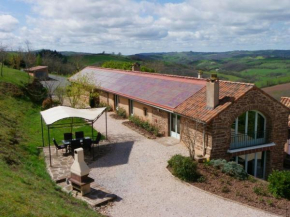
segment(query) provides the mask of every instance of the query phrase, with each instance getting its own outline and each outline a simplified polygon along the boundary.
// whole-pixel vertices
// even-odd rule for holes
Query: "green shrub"
[[[168,163],[169,167],[173,168],[175,164],[176,165],[180,165],[184,157],[184,156],[178,154],[173,156],[172,156],[170,160],[168,160]]]
[[[185,181],[197,181],[197,180],[200,176],[197,171],[197,163],[190,158],[191,157],[186,157],[179,155],[175,155],[168,161],[168,165],[172,168],[173,172],[172,170],[173,175]]]
[[[153,125],[152,125],[147,121],[142,120],[142,119],[137,116],[131,116],[130,115],[129,120],[132,122],[136,125],[144,129],[149,132],[153,133],[156,136],[158,136],[159,132],[159,128]]]
[[[117,111],[116,109],[116,114],[121,117],[124,118],[126,118],[126,110],[121,107],[118,107]]]
[[[214,167],[218,169],[224,168],[222,167],[228,162],[226,160],[222,159],[218,159],[216,160],[211,160],[210,163]]]
[[[268,192],[265,186],[264,186],[260,184],[260,185],[255,186],[253,189],[254,193],[255,193],[260,196],[268,196]]]
[[[101,102],[97,105],[98,108],[105,107],[106,107],[108,112],[112,111],[112,108],[109,104]]]
[[[214,167],[221,170],[224,173],[240,180],[244,180],[248,178],[248,175],[241,165],[240,165],[235,162],[227,162],[226,160],[222,159],[219,159],[215,160],[211,160],[210,163]]]
[[[285,198],[290,199],[290,171],[272,171],[274,172],[270,174],[268,178],[269,184],[269,190],[273,195],[277,197],[281,197]]]

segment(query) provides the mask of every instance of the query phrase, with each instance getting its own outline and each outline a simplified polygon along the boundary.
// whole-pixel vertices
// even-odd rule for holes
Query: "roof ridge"
[[[244,85],[255,86],[255,84],[254,83],[240,82],[234,81],[222,80],[218,80],[225,83],[227,83],[240,84]]]
[[[170,74],[166,74],[154,72],[150,72],[136,71],[126,70],[118,69],[108,68],[93,66],[87,66],[87,67],[103,69],[106,69],[114,71],[121,71],[134,73],[138,74],[138,73],[142,74],[155,75],[167,77],[171,77],[187,79],[198,80],[207,80],[207,78],[201,78],[186,76],[174,75]]]
[[[174,75],[170,74],[166,74],[154,72],[153,73],[140,71],[136,71],[126,70],[110,68],[101,67],[95,66],[87,66],[87,67],[103,69],[106,69],[114,71],[121,71],[135,73],[137,74],[138,73],[152,75],[157,75],[167,77],[179,78],[184,79],[198,80],[202,80],[206,81],[209,79],[207,78],[200,78],[188,76]],[[254,83],[240,82],[235,81],[219,80],[220,81],[226,83],[238,84],[245,85],[253,86],[255,85]]]

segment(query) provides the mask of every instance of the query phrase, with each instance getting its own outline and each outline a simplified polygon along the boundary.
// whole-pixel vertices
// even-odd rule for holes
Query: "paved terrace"
[[[97,183],[115,194],[121,199],[112,206],[107,208],[107,212],[112,216],[164,216],[168,217],[173,216],[232,216],[257,216],[275,216],[257,209],[227,200],[216,196],[182,182],[175,178],[171,174],[166,168],[168,159],[173,155],[178,153],[187,155],[187,150],[175,141],[169,142],[170,139],[164,139],[150,140],[129,129],[123,125],[121,120],[113,120],[108,114],[108,133],[110,141],[108,147],[110,151],[91,164],[90,163],[91,171],[90,176],[94,178]],[[95,124],[95,128],[99,131],[105,133],[104,123],[105,119],[102,116]]]

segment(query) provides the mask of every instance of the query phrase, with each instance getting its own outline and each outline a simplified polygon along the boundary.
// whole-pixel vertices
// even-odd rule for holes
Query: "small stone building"
[[[25,71],[29,73],[29,75],[30,75],[40,80],[47,80],[49,78],[48,73],[48,66],[37,66],[33,67],[25,69]]]
[[[134,71],[128,71],[93,67],[89,66],[74,76],[85,75],[91,76],[95,83],[99,85],[102,92],[100,98],[101,102],[109,104],[115,110],[121,107],[125,109],[127,116],[133,115],[145,120],[158,127],[163,136],[170,136],[176,138],[186,145],[194,141],[196,154],[212,159],[219,158],[235,161],[243,166],[248,173],[260,178],[264,178],[274,169],[283,169],[284,145],[287,139],[288,131],[287,132],[289,110],[288,108],[258,88],[254,84],[237,82],[223,81],[214,76],[209,79],[179,76],[140,72],[134,67]]]

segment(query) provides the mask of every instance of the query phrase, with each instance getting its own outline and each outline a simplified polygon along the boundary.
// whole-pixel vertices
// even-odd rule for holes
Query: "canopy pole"
[[[106,141],[107,139],[107,109],[106,107],[105,113],[105,117],[106,131]]]
[[[93,133],[93,123],[95,122],[92,122],[92,130],[91,128],[92,136],[92,141],[94,136]]]
[[[44,148],[44,141],[43,128],[43,120],[41,115],[40,114],[41,123],[42,137],[42,142]]]
[[[94,141],[93,138],[93,127],[94,121],[92,121],[92,140],[91,141],[93,142]],[[93,161],[94,159],[94,153],[95,149],[94,144],[93,146]],[[93,144],[95,143],[93,143],[91,143]]]
[[[50,141],[50,129],[48,125],[47,129],[48,127],[48,136],[49,150],[50,164],[50,168],[52,166],[51,159],[51,154]]]
[[[71,118],[71,134],[72,132],[73,120],[73,118]]]

